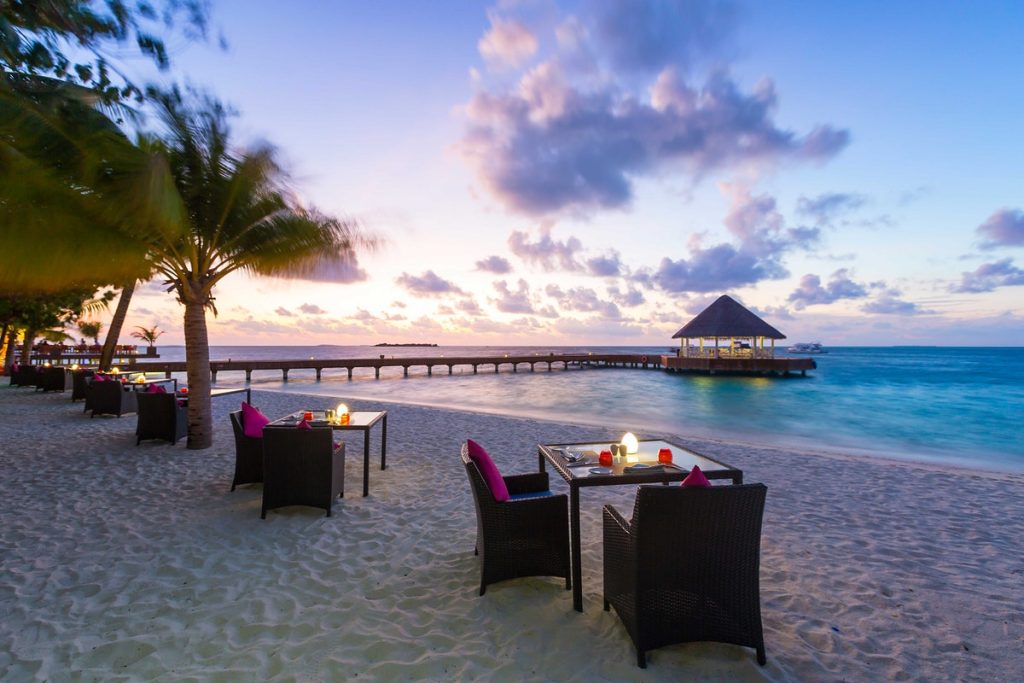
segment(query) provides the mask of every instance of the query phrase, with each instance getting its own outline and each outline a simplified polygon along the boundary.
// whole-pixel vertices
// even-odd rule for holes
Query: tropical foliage
[[[102,329],[102,323],[97,321],[78,321],[77,325],[82,335],[87,338],[92,339],[94,344],[98,345],[99,343],[98,338]]]
[[[164,334],[155,324],[152,328],[146,328],[142,326],[136,326],[136,331],[131,333],[132,337],[148,343],[150,347],[154,346],[160,336]]]

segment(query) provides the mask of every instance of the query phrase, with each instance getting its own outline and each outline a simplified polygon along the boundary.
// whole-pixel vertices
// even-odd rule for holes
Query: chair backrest
[[[464,464],[478,510],[480,512],[479,507],[491,504],[497,504],[491,491],[474,461],[469,457],[468,448],[468,444],[463,443],[461,453],[461,457]]]
[[[757,484],[686,488],[678,486],[642,486],[638,488],[632,523],[636,545],[638,582],[652,589],[686,586],[689,592],[712,599],[726,599],[739,585],[752,586],[757,591],[762,520],[767,487]]]

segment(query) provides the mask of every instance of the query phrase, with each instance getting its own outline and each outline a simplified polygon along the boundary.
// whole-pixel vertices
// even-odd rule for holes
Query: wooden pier
[[[772,376],[784,376],[799,372],[802,376],[806,376],[806,371],[816,369],[816,363],[812,358],[760,357],[739,358],[735,357],[698,357],[662,356],[660,364],[667,370],[672,372],[696,373],[713,375],[720,374],[730,374]]]
[[[339,369],[346,370],[348,379],[352,381],[354,370],[371,369],[378,380],[383,367],[402,367],[404,376],[408,377],[410,368],[425,367],[429,377],[436,368],[447,368],[447,374],[452,375],[456,367],[472,368],[473,374],[478,374],[481,369],[498,373],[503,367],[515,373],[522,368],[534,373],[538,366],[543,370],[600,367],[626,367],[648,369],[661,369],[662,357],[654,355],[632,354],[587,354],[518,355],[447,357],[398,357],[363,359],[246,360],[210,361],[211,380],[216,381],[219,372],[244,372],[246,381],[251,381],[253,371],[278,371],[282,373],[282,380],[287,382],[290,371],[313,370],[319,382],[325,370]],[[125,369],[129,372],[163,373],[169,378],[173,372],[186,372],[186,362],[134,362]]]

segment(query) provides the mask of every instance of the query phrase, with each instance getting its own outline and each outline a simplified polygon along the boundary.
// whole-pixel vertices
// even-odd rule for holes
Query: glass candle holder
[[[613,463],[613,458],[612,454],[610,450],[602,450],[599,455],[599,464],[603,467],[611,467]]]
[[[658,453],[658,462],[664,464],[670,464],[673,462],[672,457],[672,453],[671,449],[667,448],[661,448]]]
[[[305,411],[303,414],[303,419],[308,422],[313,420],[313,415],[312,411]]]

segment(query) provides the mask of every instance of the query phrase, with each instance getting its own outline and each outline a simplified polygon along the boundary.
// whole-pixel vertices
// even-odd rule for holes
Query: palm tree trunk
[[[9,324],[5,323],[0,334],[0,368],[3,368],[0,374],[6,374],[7,344],[6,346],[8,332],[14,333]]]
[[[31,365],[31,357],[32,345],[36,335],[37,330],[33,329],[26,329],[24,333],[24,337],[21,355],[21,363],[24,365]]]
[[[15,356],[16,344],[19,331],[17,327],[14,327],[10,330],[6,345],[3,369],[5,374],[9,374],[11,368],[15,360]]]
[[[184,330],[186,353],[187,384],[189,389],[188,408],[188,430],[187,449],[204,449],[212,446],[212,415],[210,398],[211,378],[208,337],[205,306],[200,297],[186,295],[185,300]]]
[[[101,370],[109,370],[112,364],[114,353],[129,307],[133,294],[137,282],[133,281],[123,287],[120,294],[117,307],[109,326],[108,331],[102,351],[99,366]]]

